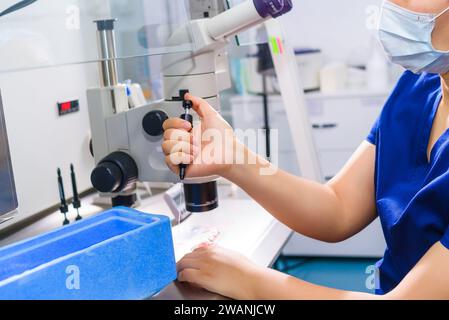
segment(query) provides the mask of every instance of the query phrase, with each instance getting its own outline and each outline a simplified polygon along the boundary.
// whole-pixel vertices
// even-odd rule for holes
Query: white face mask
[[[403,8],[389,1],[385,0],[382,6],[382,12],[379,27],[379,38],[387,54],[392,62],[401,66],[415,73],[420,73],[425,72],[443,74],[449,71],[449,51],[441,51],[434,48],[432,44],[432,33],[435,27],[436,19],[448,11],[449,7],[438,14],[433,14],[417,13]]]

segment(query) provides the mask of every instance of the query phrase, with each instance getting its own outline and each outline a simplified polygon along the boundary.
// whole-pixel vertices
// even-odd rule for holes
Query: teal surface
[[[311,258],[289,257],[282,256],[276,263],[274,268],[289,274],[300,279],[316,284],[338,289],[370,293],[374,293],[375,287],[375,282],[374,265],[378,259],[357,259],[335,258]]]

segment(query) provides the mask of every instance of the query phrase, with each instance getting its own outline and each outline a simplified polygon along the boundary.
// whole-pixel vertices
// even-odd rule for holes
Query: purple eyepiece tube
[[[265,18],[269,16],[276,18],[289,12],[293,7],[292,0],[253,0],[255,8],[261,17]]]

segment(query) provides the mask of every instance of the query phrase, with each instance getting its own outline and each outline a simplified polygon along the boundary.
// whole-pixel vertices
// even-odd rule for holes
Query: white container
[[[326,94],[340,92],[346,88],[347,80],[347,69],[348,71],[347,64],[335,62],[337,63],[332,63],[325,66],[321,69],[320,76],[321,92]]]
[[[305,92],[306,91],[320,90],[320,71],[323,65],[323,58],[322,53],[320,49],[296,49],[295,54],[298,65],[299,71],[303,84]]]
[[[250,55],[242,60],[242,66],[245,70],[244,77],[244,85],[247,92],[253,94],[258,94],[263,93],[263,79],[262,75],[258,71],[258,59],[257,55]],[[276,94],[275,78],[273,77],[267,77],[267,94]]]
[[[371,57],[367,64],[367,85],[369,89],[376,90],[385,90],[390,87],[390,73],[388,65],[388,61],[387,61],[384,53],[382,53],[378,50],[374,50]]]

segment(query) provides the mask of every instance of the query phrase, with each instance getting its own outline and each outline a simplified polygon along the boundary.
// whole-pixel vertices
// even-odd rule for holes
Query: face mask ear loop
[[[447,8],[440,13],[435,16],[432,20],[434,22],[440,17],[445,14],[445,13],[449,11],[449,7]]]

